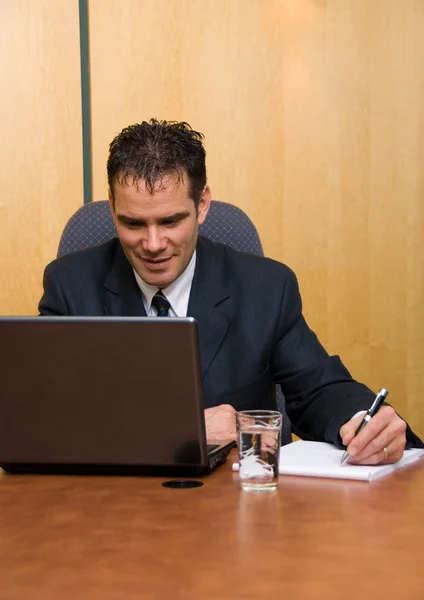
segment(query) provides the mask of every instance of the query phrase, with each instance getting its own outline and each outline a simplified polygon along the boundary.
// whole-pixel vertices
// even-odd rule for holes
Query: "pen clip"
[[[381,388],[371,406],[367,412],[372,415],[375,411],[380,405],[388,395],[388,391],[384,388]]]

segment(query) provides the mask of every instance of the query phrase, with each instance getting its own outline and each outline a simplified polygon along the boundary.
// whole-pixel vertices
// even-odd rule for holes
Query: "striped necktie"
[[[170,304],[160,289],[154,296],[151,304],[156,308],[158,317],[169,317],[169,312]]]

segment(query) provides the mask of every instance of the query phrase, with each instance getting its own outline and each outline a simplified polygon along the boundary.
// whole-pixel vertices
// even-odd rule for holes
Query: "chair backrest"
[[[212,201],[210,209],[205,223],[200,226],[198,233],[214,241],[227,244],[237,250],[263,256],[263,250],[257,230],[251,220],[240,208],[224,202]],[[67,253],[103,243],[117,236],[108,201],[96,201],[80,207],[70,219],[65,227],[59,243],[58,257]]]
[[[228,203],[212,200],[209,212],[204,224],[199,227],[200,234],[214,241],[224,243],[237,250],[263,256],[263,251],[260,239],[256,228],[248,216],[239,208]],[[97,201],[81,206],[69,220],[60,239],[58,251],[58,257],[68,253],[101,244],[117,236],[108,201]],[[282,443],[289,443],[291,439],[291,426],[285,411],[285,400],[281,388],[276,386],[276,399],[278,408],[283,414],[283,420]]]

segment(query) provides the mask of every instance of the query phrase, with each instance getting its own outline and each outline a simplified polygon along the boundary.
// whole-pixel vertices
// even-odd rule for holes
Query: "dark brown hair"
[[[205,149],[201,140],[205,137],[201,133],[193,130],[187,122],[163,121],[152,119],[148,122],[144,121],[140,124],[135,124],[125,128],[110,144],[107,165],[108,184],[113,197],[114,184],[132,183],[137,184],[138,179],[143,179],[150,194],[157,190],[165,176],[174,175],[179,182],[187,175],[190,196],[193,200],[197,209],[206,181]]]

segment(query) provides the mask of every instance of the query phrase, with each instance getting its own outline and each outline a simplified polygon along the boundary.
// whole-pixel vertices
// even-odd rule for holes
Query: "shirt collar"
[[[173,282],[167,287],[161,290],[168,300],[175,315],[179,317],[185,317],[187,313],[189,299],[196,263],[196,250],[195,250],[188,265],[183,273]],[[146,313],[149,314],[153,297],[160,288],[148,284],[133,270],[138,285],[143,295],[145,303]]]

